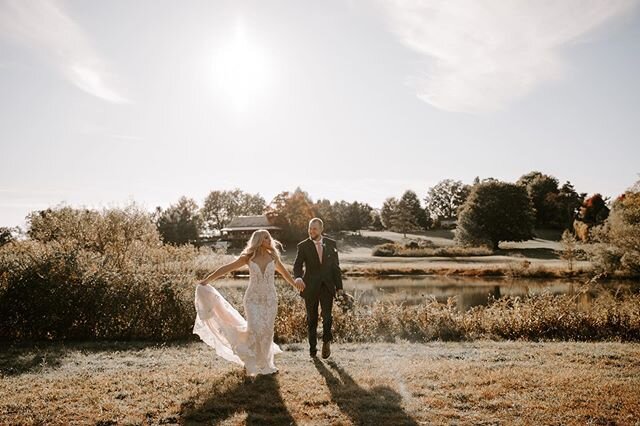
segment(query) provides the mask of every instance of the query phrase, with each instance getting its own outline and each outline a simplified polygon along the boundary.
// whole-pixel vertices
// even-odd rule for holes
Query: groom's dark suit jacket
[[[334,240],[323,235],[323,258],[321,264],[314,242],[309,237],[297,244],[297,252],[294,264],[294,278],[302,278],[305,284],[305,289],[299,294],[304,298],[312,296],[317,296],[320,290],[320,287],[323,281],[334,295],[337,289],[342,289],[342,279],[341,270],[339,264],[338,253],[335,240]],[[303,272],[303,264],[304,266],[304,275]]]

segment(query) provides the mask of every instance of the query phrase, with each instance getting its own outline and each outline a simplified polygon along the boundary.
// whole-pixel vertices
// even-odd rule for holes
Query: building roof
[[[238,216],[234,217],[231,221],[222,231],[236,231],[247,230],[266,229],[277,230],[281,229],[281,228],[270,223],[266,215],[255,215],[253,216]]]

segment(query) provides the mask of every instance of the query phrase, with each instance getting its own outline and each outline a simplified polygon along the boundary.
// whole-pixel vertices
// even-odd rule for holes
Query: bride
[[[253,233],[240,255],[237,259],[218,268],[203,279],[196,287],[195,296],[196,318],[193,330],[206,344],[214,348],[217,354],[225,359],[243,366],[247,375],[270,374],[278,371],[273,359],[275,354],[282,353],[280,347],[273,341],[275,316],[277,312],[277,297],[274,280],[274,271],[279,272],[287,282],[301,292],[304,288],[304,284],[295,282],[281,261],[279,251],[276,245],[280,243],[272,238],[268,230],[260,229]],[[250,277],[248,286],[243,297],[243,303],[246,321],[234,307],[230,305],[216,289],[208,283],[245,265],[249,267]]]

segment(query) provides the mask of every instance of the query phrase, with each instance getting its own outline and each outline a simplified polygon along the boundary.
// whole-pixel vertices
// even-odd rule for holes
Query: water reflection
[[[412,305],[423,303],[425,300],[433,298],[440,302],[446,303],[449,297],[456,296],[458,309],[466,310],[474,306],[487,304],[490,296],[497,298],[508,296],[524,296],[548,292],[552,294],[579,294],[584,286],[578,281],[539,279],[511,279],[499,277],[453,277],[433,276],[405,277],[365,278],[361,277],[343,279],[343,285],[346,291],[354,296],[359,303],[367,305],[379,300]],[[640,283],[631,283],[623,281],[613,282],[598,287],[578,296],[578,302],[586,307],[603,291],[623,291],[640,292]],[[217,281],[217,286],[242,288],[247,284],[241,279]]]

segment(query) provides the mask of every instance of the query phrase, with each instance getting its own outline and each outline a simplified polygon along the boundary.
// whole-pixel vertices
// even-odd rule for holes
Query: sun
[[[221,92],[226,94],[235,110],[244,111],[252,106],[265,95],[272,79],[272,65],[267,50],[248,38],[243,22],[239,21],[236,26],[232,37],[224,43],[216,53],[214,60],[214,72],[217,85]]]

